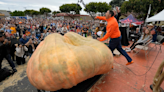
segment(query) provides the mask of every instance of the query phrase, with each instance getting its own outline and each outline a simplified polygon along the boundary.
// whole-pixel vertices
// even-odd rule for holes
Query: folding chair
[[[152,37],[146,42],[142,44],[144,45],[137,45],[135,48],[139,50],[135,51],[137,52],[133,54],[135,55],[137,54],[142,50],[146,51],[145,52],[145,58],[147,59],[146,55],[148,55],[148,54],[152,49],[153,48],[148,45],[152,42]]]
[[[161,48],[162,44],[164,41],[164,36],[160,35],[158,35],[157,38],[158,41],[154,42],[151,42],[155,44],[153,48],[155,47],[157,50],[157,46],[158,44],[160,48],[159,49],[161,52],[162,54],[162,49]]]

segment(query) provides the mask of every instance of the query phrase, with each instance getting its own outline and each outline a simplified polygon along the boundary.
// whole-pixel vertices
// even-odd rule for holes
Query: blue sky
[[[46,7],[50,9],[52,10],[50,11],[59,10],[59,6],[60,6],[65,3],[77,3],[78,0],[0,0],[0,10],[11,10],[9,11],[19,10],[24,11],[26,9],[31,9],[38,10],[42,7]],[[106,2],[108,3],[112,0],[82,0],[85,2],[83,3],[96,2]],[[82,10],[81,13],[82,14],[88,14]],[[80,4],[82,7],[84,10],[84,6],[81,4]]]

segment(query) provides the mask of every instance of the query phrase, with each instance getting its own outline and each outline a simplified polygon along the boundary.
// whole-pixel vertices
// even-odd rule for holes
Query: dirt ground
[[[15,64],[16,66],[17,71],[14,75],[10,76],[4,80],[5,81],[0,82],[0,92],[1,92],[5,91],[3,90],[11,86],[18,85],[18,81],[20,81],[26,77],[27,77],[26,72],[27,62],[29,58],[28,56],[26,59],[26,63],[23,65],[19,65]],[[7,68],[12,70],[12,69],[6,59],[4,59],[2,63],[2,68],[7,67]],[[14,63],[16,63],[15,60]]]
[[[16,66],[17,71],[14,75],[10,76],[4,80],[5,81],[0,82],[0,92],[37,92],[37,89],[31,85],[29,81],[28,80],[26,73],[27,63],[29,59],[29,57],[26,58],[26,63],[23,65],[17,65],[15,61],[14,62]],[[12,70],[10,66],[7,61],[7,60],[4,59],[2,63],[2,68],[6,67]],[[103,78],[107,75],[103,75],[96,83],[95,85],[99,85],[100,84],[104,82],[102,82]],[[88,92],[92,92],[90,91],[94,92],[92,91],[96,88],[91,88],[93,89],[88,90]]]

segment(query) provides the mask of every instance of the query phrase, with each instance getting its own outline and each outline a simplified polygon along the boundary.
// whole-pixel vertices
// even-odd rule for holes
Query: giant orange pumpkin
[[[55,33],[48,35],[39,45],[33,54],[28,63],[27,68],[27,75],[29,80],[32,85],[39,89],[50,91],[55,91],[61,89],[66,89],[71,88],[81,82],[96,75],[107,73],[112,68],[113,62],[113,56],[109,48],[105,45],[103,43],[91,38],[85,38],[75,33],[71,32],[70,32],[62,36],[59,34]]]

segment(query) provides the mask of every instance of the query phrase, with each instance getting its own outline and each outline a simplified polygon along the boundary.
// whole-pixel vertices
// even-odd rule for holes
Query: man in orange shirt
[[[121,34],[120,32],[118,23],[114,16],[114,12],[112,11],[107,11],[106,13],[106,17],[102,17],[98,16],[94,19],[106,20],[107,22],[106,31],[107,29],[107,31],[105,35],[102,39],[99,39],[99,41],[103,41],[110,37],[111,38],[109,44],[109,48],[110,48],[112,52],[113,54],[113,52],[116,47],[118,51],[123,55],[124,55],[128,62],[126,65],[132,64],[133,62],[132,60],[126,52],[122,49],[121,42]]]

